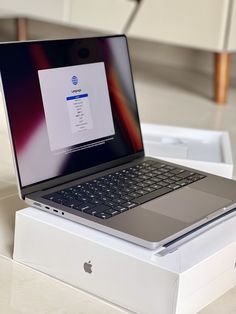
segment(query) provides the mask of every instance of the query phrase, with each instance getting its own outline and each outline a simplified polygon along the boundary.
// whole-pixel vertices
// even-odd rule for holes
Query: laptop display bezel
[[[137,122],[140,127],[140,136],[142,144],[143,149],[139,152],[120,158],[86,169],[74,172],[70,174],[60,176],[48,179],[28,185],[23,187],[21,183],[20,174],[14,142],[12,135],[11,127],[8,115],[8,110],[3,91],[2,80],[1,81],[1,87],[4,100],[4,105],[7,119],[8,129],[10,136],[10,141],[14,162],[15,169],[17,176],[18,188],[21,198],[23,199],[29,194],[39,191],[48,189],[55,186],[64,184],[65,183],[97,173],[132,161],[138,158],[142,158],[145,155],[139,115],[135,90],[134,83],[132,68],[130,59],[130,55],[128,45],[128,41],[126,36],[122,34],[122,35],[103,36],[93,37],[89,37],[71,38],[67,40],[76,39],[86,39],[88,38],[101,39],[119,37],[125,39],[127,47],[128,58],[131,77],[134,96],[137,112]],[[32,43],[43,42],[64,41],[68,39],[58,39],[54,40],[35,40],[20,42],[12,42],[4,43],[0,44],[1,45],[6,45],[26,43],[28,44]]]

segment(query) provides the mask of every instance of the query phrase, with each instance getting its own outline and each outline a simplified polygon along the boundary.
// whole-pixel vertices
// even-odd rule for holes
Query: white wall
[[[213,53],[205,51],[174,46],[148,41],[138,40],[129,38],[129,43],[133,64],[142,63],[150,63],[154,66],[156,64],[169,65],[199,72],[204,72],[210,75],[213,75],[214,61]],[[29,21],[29,38],[33,39],[44,38],[61,38],[91,35],[102,35],[100,33],[67,27],[34,21]],[[15,40],[15,23],[11,20],[0,20],[0,41],[9,40]],[[236,85],[236,54],[232,54],[231,84]]]
[[[214,68],[214,54],[210,52],[199,50],[180,47],[168,45],[163,44],[149,41],[142,41],[130,39],[130,48],[132,56],[135,62],[145,62],[155,64],[169,65],[170,66],[178,67],[199,72],[203,72],[213,76]],[[236,85],[236,53],[232,54],[231,81],[232,85]]]

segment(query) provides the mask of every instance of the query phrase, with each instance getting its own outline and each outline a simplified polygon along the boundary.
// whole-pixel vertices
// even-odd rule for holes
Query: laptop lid
[[[140,125],[129,57],[127,42],[125,35],[93,38],[36,41],[7,43],[0,44],[0,65],[2,85],[9,125],[20,191],[23,198],[26,194],[67,182],[86,175],[127,162],[144,155]]]

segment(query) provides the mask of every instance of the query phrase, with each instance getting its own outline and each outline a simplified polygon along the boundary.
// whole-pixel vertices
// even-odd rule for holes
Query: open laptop
[[[0,44],[0,65],[2,85],[18,180],[20,196],[30,205],[48,212],[88,226],[132,242],[150,249],[154,249],[178,238],[234,209],[236,201],[236,182],[226,179],[152,158],[145,157],[126,37],[120,35],[105,37],[21,42]]]

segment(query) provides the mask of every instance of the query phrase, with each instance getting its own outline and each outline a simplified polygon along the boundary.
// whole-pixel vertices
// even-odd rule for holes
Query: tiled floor
[[[138,65],[134,64],[134,75],[141,121],[171,125],[219,130],[229,130],[234,154],[234,162],[236,162],[236,155],[235,151],[236,143],[236,89],[231,87],[228,106],[217,106],[211,101],[212,87],[212,82],[210,78],[199,73],[192,73],[177,69],[162,66],[154,68],[147,64]],[[32,309],[37,313],[123,313],[125,312],[80,291],[67,286],[46,276],[28,269],[9,260],[0,258],[0,313],[32,313]],[[6,125],[3,115],[3,109],[0,102],[0,221],[0,254],[10,257],[12,253],[14,222],[14,213],[16,209],[24,207],[24,203],[18,199],[9,145],[9,141],[6,135]],[[211,304],[200,313],[202,314],[231,314],[236,313],[236,287],[225,295]]]
[[[14,172],[11,154],[10,148],[9,139],[7,135],[7,128],[2,104],[2,100],[0,97],[0,255],[11,257],[13,247],[14,225],[15,210],[25,207],[25,203],[19,199],[17,191],[16,180]]]

